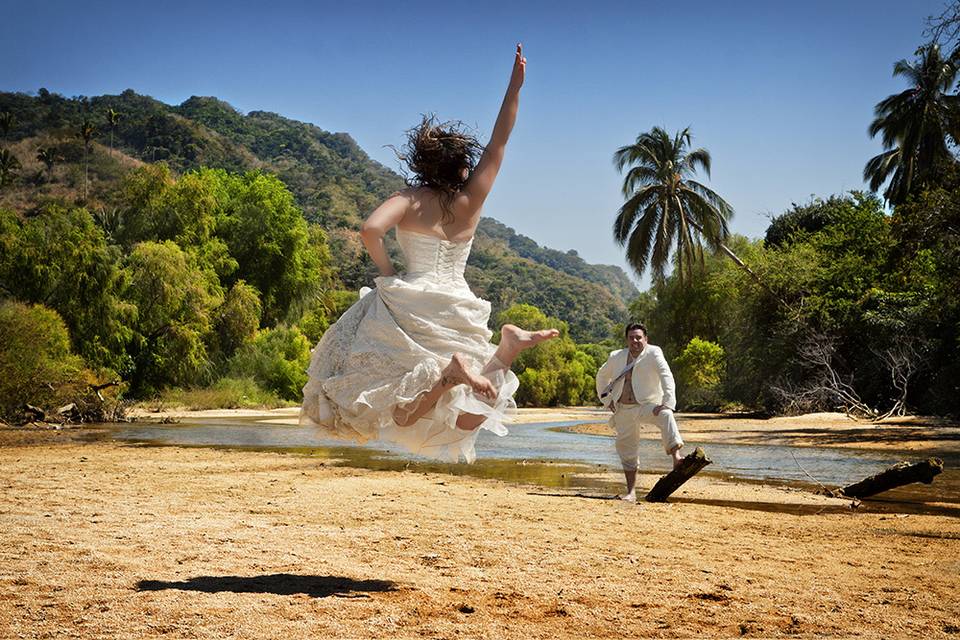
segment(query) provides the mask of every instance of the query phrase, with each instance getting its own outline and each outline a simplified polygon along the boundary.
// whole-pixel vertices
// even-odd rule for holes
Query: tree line
[[[688,407],[734,407],[790,412],[837,409],[872,418],[916,412],[947,414],[960,413],[960,342],[960,166],[954,151],[960,141],[960,99],[958,95],[960,4],[952,3],[942,15],[929,20],[931,40],[918,48],[913,59],[896,61],[893,71],[908,87],[878,102],[867,134],[880,137],[884,151],[864,163],[864,181],[881,194],[853,192],[797,204],[773,219],[762,240],[749,240],[729,233],[733,209],[721,196],[697,180],[699,170],[709,175],[712,160],[705,148],[692,149],[690,129],[672,135],[657,126],[615,152],[614,163],[624,174],[624,201],[612,230],[638,275],[651,270],[654,285],[631,305],[632,316],[647,319],[652,337],[678,365],[682,402]],[[945,56],[941,44],[952,49]]]

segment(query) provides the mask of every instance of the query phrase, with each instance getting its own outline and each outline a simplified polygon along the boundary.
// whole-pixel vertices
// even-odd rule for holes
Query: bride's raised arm
[[[489,142],[461,193],[467,196],[471,209],[477,212],[492,188],[502,163],[506,145],[515,123],[519,107],[519,93],[524,81],[526,60],[522,52],[522,45],[518,43],[510,81]]]

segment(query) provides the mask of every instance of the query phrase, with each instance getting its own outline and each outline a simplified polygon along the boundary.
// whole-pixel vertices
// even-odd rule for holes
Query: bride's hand
[[[526,59],[522,53],[522,44],[518,43],[517,45],[515,59],[511,76],[510,83],[511,88],[519,89],[523,84],[525,76],[525,71]]]

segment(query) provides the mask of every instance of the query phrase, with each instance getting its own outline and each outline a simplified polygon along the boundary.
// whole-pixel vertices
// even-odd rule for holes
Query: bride
[[[410,133],[404,159],[413,174],[411,187],[388,198],[362,223],[361,239],[380,272],[375,289],[367,293],[325,332],[312,355],[299,423],[316,427],[328,435],[362,441],[377,439],[398,443],[411,452],[450,461],[475,460],[474,442],[480,428],[505,436],[506,412],[515,407],[513,397],[519,382],[509,368],[519,352],[558,335],[558,330],[526,331],[512,325],[503,325],[499,345],[490,344],[492,333],[487,327],[491,304],[473,295],[463,276],[482,206],[495,182],[517,114],[526,61],[518,44],[510,81],[488,145],[484,148],[454,125],[437,124],[429,117]],[[394,227],[408,270],[398,276],[384,247],[384,235]]]

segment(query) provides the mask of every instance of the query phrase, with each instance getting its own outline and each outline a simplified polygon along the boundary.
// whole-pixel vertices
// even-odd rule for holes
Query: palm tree
[[[703,240],[711,249],[723,251],[758,281],[757,277],[723,242],[729,234],[728,223],[733,214],[733,208],[716,193],[693,178],[699,168],[710,174],[711,158],[708,151],[701,148],[690,150],[691,135],[688,127],[672,137],[660,127],[655,127],[649,132],[640,134],[634,143],[620,148],[614,154],[614,163],[621,173],[629,166],[621,191],[627,200],[620,208],[614,226],[614,237],[621,246],[627,245],[627,260],[640,276],[649,267],[657,279],[663,279],[672,252],[676,255],[679,279],[691,278],[694,263],[703,261]]]
[[[110,153],[113,154],[113,146],[114,132],[121,119],[120,113],[111,108],[107,112],[108,123],[110,128]]]
[[[46,167],[48,175],[48,179],[52,179],[52,170],[55,163],[60,160],[53,148],[49,147],[43,147],[38,149],[36,159],[44,164]]]
[[[84,200],[87,200],[88,182],[88,160],[89,152],[92,140],[97,132],[95,126],[89,120],[85,119],[81,125],[78,133],[84,142]]]
[[[13,153],[4,148],[0,148],[0,189],[12,183],[16,176],[17,172],[21,168],[21,164]]]
[[[864,179],[874,191],[890,179],[883,196],[894,205],[903,202],[912,191],[927,184],[933,178],[936,167],[943,162],[953,162],[954,158],[948,147],[947,136],[960,143],[960,97],[946,93],[953,88],[960,70],[955,60],[941,58],[939,45],[931,44],[918,50],[919,58],[915,65],[901,59],[894,66],[894,76],[904,76],[912,86],[903,92],[889,96],[875,106],[875,118],[868,130],[871,137],[881,134],[885,151],[869,160],[864,168]]]

